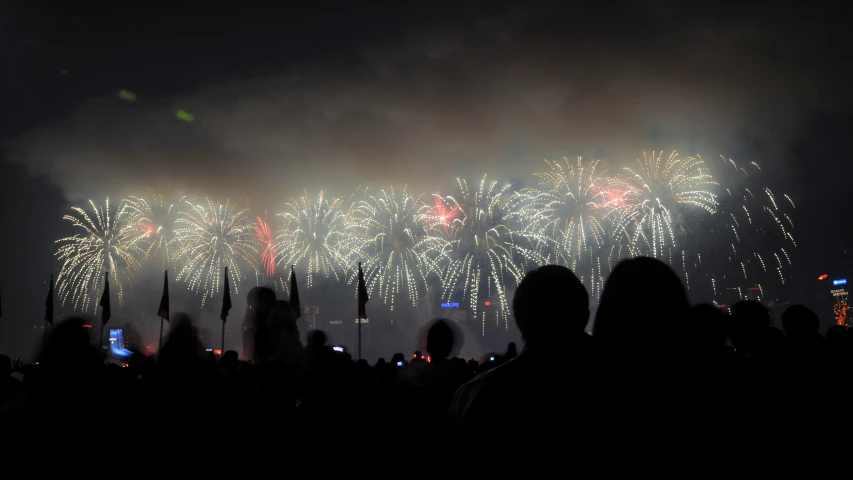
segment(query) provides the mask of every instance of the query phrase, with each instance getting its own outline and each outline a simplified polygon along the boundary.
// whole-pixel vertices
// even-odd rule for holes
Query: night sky
[[[251,201],[254,208],[272,209],[306,189],[347,195],[360,184],[404,184],[429,191],[448,188],[457,176],[487,174],[524,184],[545,158],[596,157],[614,171],[648,150],[675,150],[716,160],[720,154],[745,162],[757,161],[777,191],[789,193],[796,201],[800,276],[849,275],[849,187],[851,168],[851,8],[841,2],[723,5],[712,1],[686,7],[680,2],[638,2],[629,7],[601,1],[556,8],[530,1],[516,7],[502,2],[397,2],[365,6],[323,1],[264,8],[214,2],[162,7],[130,2],[111,5],[88,2],[5,2],[0,8],[0,106],[0,191],[3,216],[0,255],[3,316],[0,320],[0,350],[24,356],[35,338],[32,328],[42,317],[47,278],[56,268],[53,242],[63,230],[62,215],[72,204],[106,195],[119,199],[129,191],[151,186]],[[175,111],[184,109],[196,117],[191,125],[176,120]],[[135,103],[119,98],[122,88],[137,95]]]

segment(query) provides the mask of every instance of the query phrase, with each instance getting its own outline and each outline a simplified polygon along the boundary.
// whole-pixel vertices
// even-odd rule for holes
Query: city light
[[[845,285],[847,284],[847,280],[845,279],[836,279],[838,280],[833,280],[833,285],[836,286],[841,285]]]
[[[446,303],[441,303],[441,308],[459,308],[459,302],[444,302]]]

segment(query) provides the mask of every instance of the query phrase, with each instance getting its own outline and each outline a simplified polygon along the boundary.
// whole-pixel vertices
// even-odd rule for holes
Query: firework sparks
[[[420,220],[430,207],[423,203],[420,196],[411,196],[406,188],[398,189],[392,188],[373,193],[368,189],[364,190],[362,199],[356,201],[348,217],[351,229],[361,241],[353,253],[364,259],[369,290],[377,292],[378,296],[393,309],[396,301],[400,296],[406,295],[415,307],[425,291],[427,278],[431,272],[440,275],[443,261],[447,259],[449,244],[446,240],[427,231]]]
[[[174,229],[174,223],[177,209],[175,204],[164,201],[164,196],[150,189],[142,196],[131,196],[124,200],[129,217],[128,224],[135,228],[134,244],[143,252],[143,261],[153,258],[160,258],[162,265],[162,269],[166,269],[173,264],[176,251],[179,250]]]
[[[276,246],[278,257],[278,263],[288,266],[307,261],[307,284],[310,288],[319,276],[340,280],[340,275],[348,268],[347,264],[352,248],[358,244],[352,238],[352,232],[347,222],[346,212],[341,209],[341,199],[328,199],[322,191],[314,197],[309,196],[306,191],[304,196],[288,203],[284,212],[277,214],[284,222],[276,237]]]
[[[765,284],[772,287],[774,278],[783,286],[790,275],[790,267],[792,263],[788,250],[796,248],[796,242],[793,235],[794,224],[792,218],[795,208],[793,201],[787,194],[777,197],[770,188],[761,185],[761,168],[754,162],[740,166],[733,160],[720,156],[724,164],[742,175],[740,183],[727,189],[721,197],[716,218],[719,223],[711,228],[717,228],[720,234],[727,236],[725,244],[729,244],[732,248],[726,254],[728,262],[716,262],[715,268],[724,268],[725,264],[736,264],[744,281],[759,279]]]
[[[271,228],[261,215],[257,215],[254,227],[256,239],[261,249],[261,264],[268,278],[274,277],[276,265],[276,248]]]
[[[128,222],[129,218],[127,207],[121,204],[117,211],[111,211],[108,197],[103,207],[99,207],[90,199],[92,216],[80,207],[72,207],[74,213],[66,215],[62,218],[71,222],[77,234],[57,240],[59,246],[55,257],[63,263],[57,281],[58,295],[63,305],[71,299],[75,310],[94,312],[97,308],[97,302],[102,286],[101,280],[104,270],[112,272],[113,283],[117,293],[119,305],[123,302],[124,288],[132,286],[135,272],[141,267],[136,257],[141,251],[133,244],[136,236],[135,224]]]
[[[468,303],[476,319],[480,300],[491,300],[495,294],[498,298],[501,314],[506,324],[509,314],[509,307],[506,294],[508,277],[517,283],[523,276],[523,268],[515,262],[515,254],[525,257],[532,252],[518,245],[521,236],[516,234],[506,221],[508,205],[511,194],[510,184],[500,185],[497,181],[489,180],[485,175],[473,191],[465,179],[457,179],[460,193],[459,199],[449,196],[441,201],[446,205],[438,212],[457,212],[462,215],[452,223],[453,228],[450,236],[455,254],[443,278],[445,301],[450,301],[461,289],[462,301]],[[431,212],[427,220],[435,217]]]
[[[676,244],[676,235],[674,229],[674,209],[681,205],[697,207],[713,214],[717,205],[716,196],[707,188],[716,184],[706,169],[701,158],[691,156],[682,159],[674,150],[665,160],[660,152],[654,152],[650,155],[644,154],[643,160],[636,160],[641,168],[636,171],[629,168],[624,169],[625,175],[618,180],[626,192],[626,202],[629,206],[621,211],[623,220],[630,219],[633,223],[632,246],[644,254],[663,259],[667,251],[671,257],[673,248]],[[643,241],[642,248],[637,245],[639,239]]]
[[[176,232],[180,239],[180,249],[178,254],[184,263],[176,279],[186,281],[190,289],[196,292],[203,291],[202,305],[220,289],[223,267],[228,267],[233,280],[235,294],[243,277],[243,266],[254,267],[258,252],[251,234],[252,226],[248,218],[247,210],[238,210],[236,206],[229,201],[224,204],[216,204],[206,198],[206,204],[197,204],[187,201],[176,222],[178,226]]]
[[[459,205],[455,204],[450,197],[444,198],[438,193],[433,195],[434,205],[418,217],[428,230],[438,229],[443,231],[446,236],[450,236],[451,231],[454,227],[454,224],[459,218],[462,213]],[[454,204],[452,205],[447,201],[449,200]]]

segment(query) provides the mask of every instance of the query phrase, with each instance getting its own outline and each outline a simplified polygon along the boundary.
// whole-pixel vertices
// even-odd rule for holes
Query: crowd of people
[[[217,359],[203,348],[189,316],[174,317],[168,339],[156,357],[134,354],[124,366],[104,363],[79,317],[60,322],[49,334],[36,362],[13,374],[8,356],[0,358],[0,433],[17,441],[35,441],[60,432],[74,439],[100,425],[99,443],[167,442],[175,446],[196,442],[223,453],[256,452],[259,445],[280,454],[262,457],[271,465],[302,465],[311,477],[331,478],[347,474],[422,477],[549,475],[560,473],[734,473],[754,469],[845,465],[850,416],[846,409],[849,370],[853,359],[853,332],[837,325],[821,336],[817,316],[802,305],[789,307],[781,318],[784,331],[771,327],[770,312],[757,301],[741,301],[727,314],[711,305],[691,306],[681,281],[667,265],[650,257],[621,261],[605,282],[590,336],[585,330],[590,320],[589,297],[584,285],[564,266],[544,266],[525,275],[512,302],[513,315],[525,343],[519,351],[510,343],[505,354],[480,362],[452,357],[460,339],[452,321],[436,319],[428,327],[425,351],[409,355],[397,353],[372,365],[330,348],[322,331],[301,333],[289,304],[264,287],[250,292],[243,357],[230,350]],[[360,452],[371,456],[345,465],[320,460]]]

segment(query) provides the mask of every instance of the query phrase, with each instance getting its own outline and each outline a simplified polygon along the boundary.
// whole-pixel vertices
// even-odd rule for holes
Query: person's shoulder
[[[473,397],[483,391],[491,388],[496,385],[506,382],[512,377],[516,375],[523,361],[519,362],[519,357],[506,362],[494,368],[479,374],[469,381],[460,386],[457,392],[457,397],[462,398]]]

